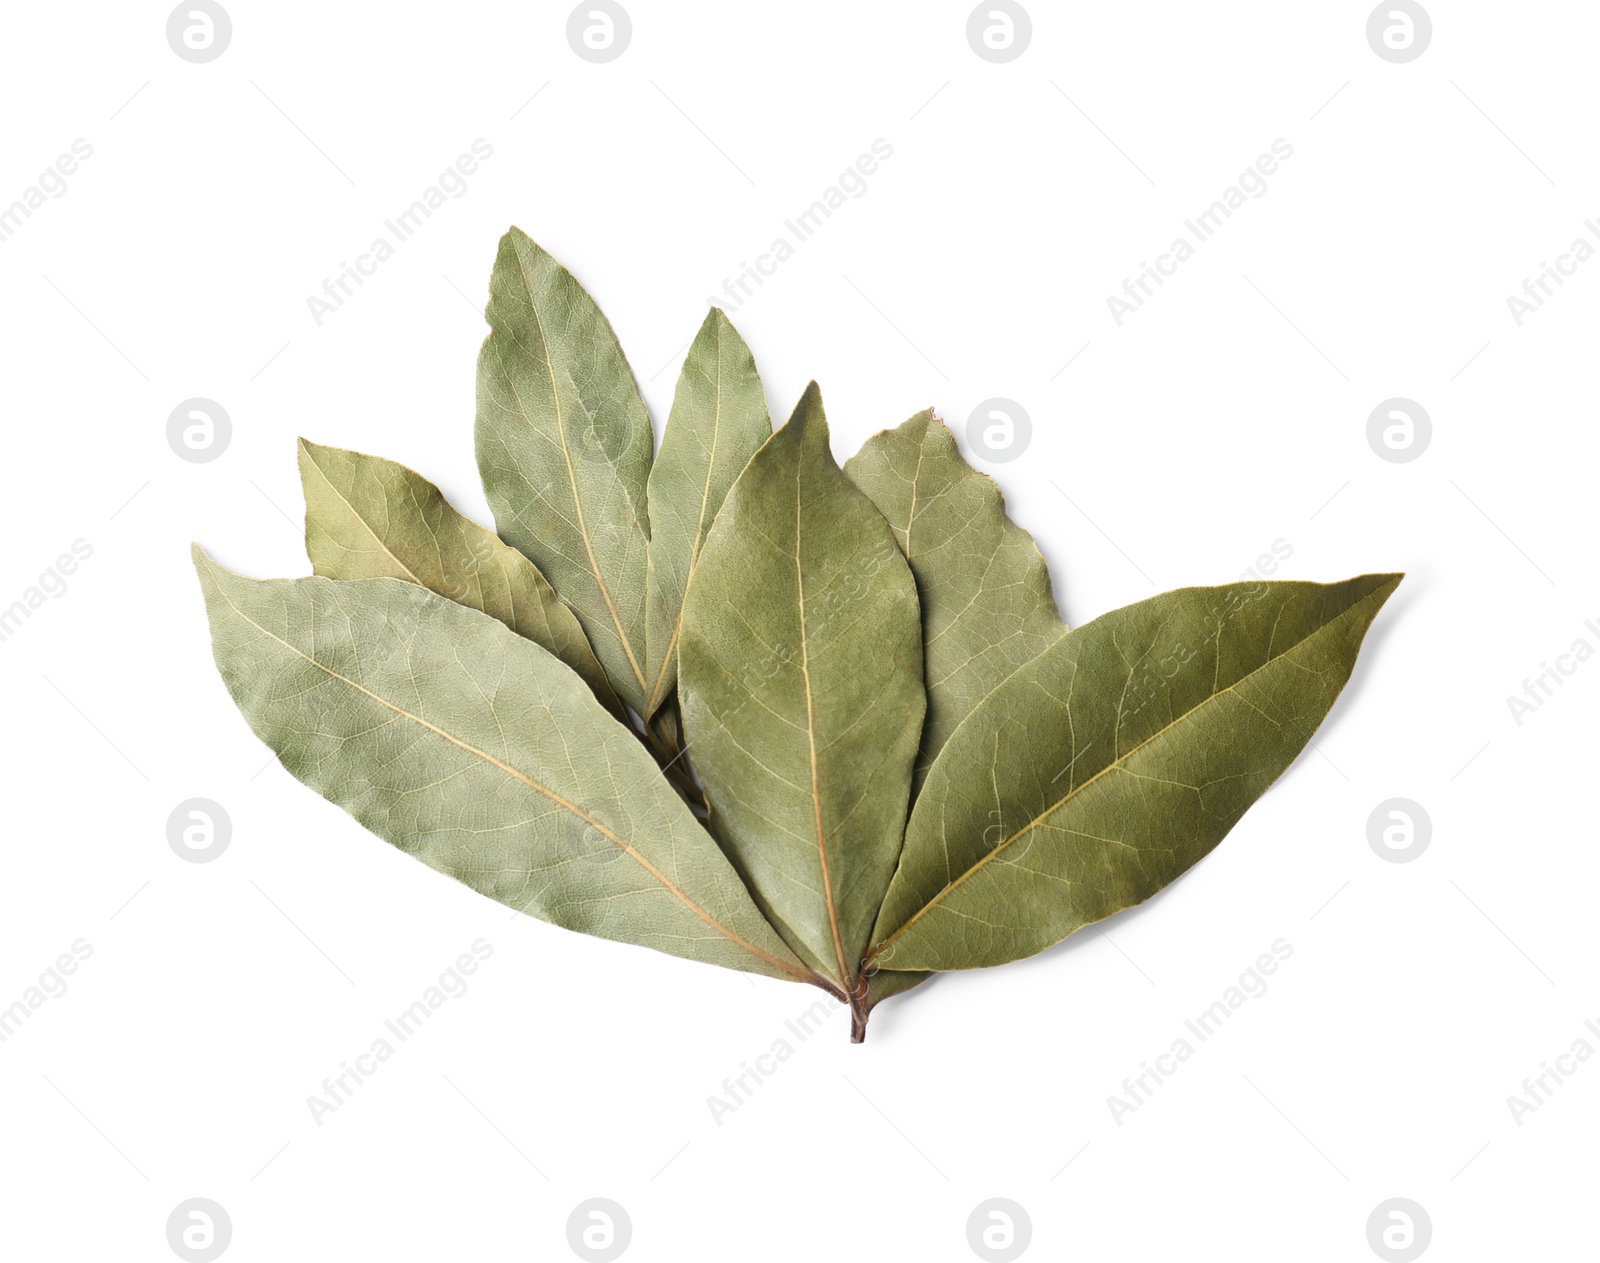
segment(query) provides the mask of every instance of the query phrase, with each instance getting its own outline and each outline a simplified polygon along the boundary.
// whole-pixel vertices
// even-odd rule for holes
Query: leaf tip
[[[190,550],[191,561],[202,586],[202,590],[207,592],[216,586],[218,571],[223,569],[197,541],[191,541]]]
[[[502,269],[517,265],[527,253],[534,257],[549,256],[547,252],[523,230],[515,225],[511,225],[502,236],[498,244],[495,267],[491,275],[491,294],[494,288],[495,277],[501,273]]]
[[[798,436],[816,434],[826,441],[829,436],[829,429],[818,383],[813,379],[806,387],[791,416],[786,429],[792,426]]]

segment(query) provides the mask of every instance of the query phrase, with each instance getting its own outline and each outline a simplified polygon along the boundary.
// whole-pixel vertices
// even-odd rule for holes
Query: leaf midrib
[[[911,533],[917,514],[917,501],[919,497],[921,471],[931,434],[925,427],[922,440],[918,445],[917,462],[911,480],[911,494],[905,530],[905,554],[909,565],[914,556],[911,544]]]
[[[830,865],[827,850],[816,742],[813,695],[809,667],[809,654],[802,552],[802,516],[804,501],[801,486],[804,461],[797,459],[795,470],[795,556],[801,655],[800,663],[806,703],[808,751],[811,776],[811,791],[823,892],[839,973],[839,983],[848,992],[852,990],[852,973],[847,964],[839,926],[838,912],[833,892]]]
[[[1298,647],[1322,633],[1370,599],[1374,594],[1369,592],[1344,610],[1224,688],[1215,691],[1130,749],[1050,805],[976,861],[925,903],[902,925],[868,953],[867,960],[871,962],[927,912],[1019,838],[1030,832],[1107,773],[1122,769],[1134,755],[1167,732],[1219,698],[1235,690],[1256,674],[1281,660]]]

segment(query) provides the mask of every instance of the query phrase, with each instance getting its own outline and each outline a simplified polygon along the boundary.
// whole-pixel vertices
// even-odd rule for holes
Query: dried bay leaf
[[[1113,612],[1074,630],[995,689],[955,731],[932,766],[908,824],[905,847],[874,935],[873,963],[888,969],[947,970],[996,965],[1038,952],[1085,925],[1147,898],[1205,856],[1303,748],[1347,681],[1367,628],[1402,576],[1376,573],[1335,584],[1264,582],[1177,590]]]
[[[868,973],[865,1012],[857,1016],[857,1023],[852,1032],[852,1042],[864,1042],[866,1018],[881,1002],[920,985],[936,975],[931,972],[894,971],[887,969],[875,969]]]
[[[930,410],[875,436],[840,470],[815,382],[775,434],[752,355],[723,313],[711,310],[688,351],[658,456],[641,394],[609,324],[576,278],[515,227],[499,242],[478,369],[477,458],[498,533],[463,518],[425,478],[391,461],[301,442],[312,578],[256,581],[229,572],[195,549],[218,669],[241,712],[290,772],[398,848],[486,895],[557,925],[714,964],[818,986],[849,1006],[857,1042],[875,1005],[947,970],[985,967],[1026,956],[1161,889],[1206,855],[1307,744],[1347,681],[1369,625],[1402,576],[1373,574],[1330,585],[1266,581],[1166,593],[1067,631],[1057,615],[1043,558]]]
[[[478,357],[477,461],[500,537],[531,559],[579,619],[617,694],[638,712],[647,708],[646,591],[648,535],[645,494],[655,445],[650,420],[631,371],[609,323],[575,277],[515,227],[502,238],[491,277],[487,319],[492,329]]]
[[[622,709],[576,617],[527,557],[455,510],[433,483],[398,462],[300,440],[299,460],[306,502],[306,544],[315,574],[334,579],[392,577],[410,581],[504,622],[508,627],[545,648],[572,668],[614,714],[623,717]]]
[[[916,580],[922,610],[927,712],[917,773],[918,785],[954,728],[989,692],[1021,665],[1039,655],[1066,632],[1055,605],[1046,564],[1030,536],[1006,517],[1003,497],[993,479],[972,469],[961,457],[952,433],[927,409],[896,428],[875,434],[844,467],[847,475],[870,498],[891,525]]]
[[[813,382],[790,419],[751,459],[726,499],[706,542],[685,601],[678,660],[684,731],[708,793],[711,828],[733,859],[768,918],[799,956],[852,997],[861,1020],[866,997],[860,957],[900,850],[914,760],[924,713],[920,622],[914,581],[886,523],[868,499],[846,479],[832,458],[820,394]]]
[[[581,680],[553,655],[494,620],[400,579],[255,581],[226,571],[196,547],[193,554],[207,605],[217,666],[242,713],[290,772],[396,847],[501,903],[566,928],[775,978],[815,981],[759,913],[727,859],[665,781],[633,735],[604,711]]]
[[[749,349],[721,309],[711,309],[691,345],[678,381],[669,419],[647,483],[650,536],[648,562],[647,629],[649,693],[644,714],[653,715],[675,688],[683,596],[707,535],[726,494],[751,457],[773,433],[764,391]]]

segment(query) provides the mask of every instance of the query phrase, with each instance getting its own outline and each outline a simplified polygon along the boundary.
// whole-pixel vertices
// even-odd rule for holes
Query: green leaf
[[[705,544],[684,604],[679,688],[685,735],[707,790],[712,827],[772,923],[802,958],[854,996],[862,952],[901,845],[913,764],[924,713],[920,624],[914,580],[881,515],[843,475],[830,454],[820,394],[813,382],[788,422],[753,457],[728,496]]]
[[[720,309],[710,310],[688,352],[678,383],[670,416],[647,484],[650,533],[647,609],[649,694],[645,713],[653,714],[675,687],[683,596],[707,535],[726,494],[751,457],[773,433],[763,388],[749,349]]]
[[[880,969],[871,974],[868,980],[868,1012],[882,1001],[911,989],[935,976],[932,972],[902,972]]]
[[[636,738],[606,713],[575,674],[542,648],[491,619],[408,582],[385,578],[341,582],[322,578],[256,581],[225,571],[196,547],[194,553],[211,623],[216,665],[249,724],[290,772],[403,851],[499,902],[564,927],[693,959],[779,978],[813,981],[756,909],[726,858],[667,784]]]
[[[1066,632],[1055,605],[1046,564],[1030,535],[1006,517],[1003,497],[993,479],[972,469],[961,457],[952,433],[928,410],[870,438],[844,470],[888,520],[915,577],[922,610],[927,713],[917,771],[917,784],[960,721],[1018,667],[1038,656]]]
[[[645,506],[654,440],[650,420],[629,367],[607,320],[571,274],[515,227],[502,238],[492,274],[486,316],[491,329],[478,359],[477,461],[500,537],[530,558],[577,615],[617,694],[637,711],[647,703],[645,607],[648,536]]]
[[[873,961],[890,969],[947,970],[995,965],[1036,953],[1080,928],[1149,897],[1206,855],[1304,747],[1347,681],[1367,628],[1402,576],[1377,574],[1333,584],[1266,582],[1178,590],[1114,611],[1070,633],[1003,683],[957,728],[931,769],[908,824],[904,852],[875,932]]]
[[[455,510],[433,483],[399,463],[343,449],[323,446],[300,439],[299,460],[306,502],[306,544],[316,574],[333,579],[400,578],[492,616],[554,654],[578,674],[607,708],[620,717],[624,713],[574,613],[562,603],[538,569],[524,555]]]

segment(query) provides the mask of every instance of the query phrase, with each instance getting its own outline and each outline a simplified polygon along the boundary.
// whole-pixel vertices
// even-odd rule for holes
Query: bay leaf
[[[888,969],[949,970],[995,965],[1037,953],[1080,928],[1149,897],[1205,856],[1302,750],[1348,680],[1367,627],[1403,576],[1376,573],[1333,584],[1262,582],[1177,590],[1109,613],[1068,634],[997,687],[952,734],[932,766],[908,823],[904,850],[875,931],[871,962]]]
[[[879,1003],[920,985],[936,975],[930,972],[895,971],[887,969],[875,969],[868,978],[866,1014],[870,1014]],[[853,1031],[853,1042],[864,1042],[865,1018],[863,1014],[860,1031]]]
[[[844,467],[847,475],[865,492],[890,524],[915,577],[922,611],[927,711],[916,777],[919,786],[937,753],[963,718],[1018,667],[1039,655],[1066,632],[1053,599],[1047,565],[1029,534],[1006,517],[1003,496],[993,479],[971,468],[961,457],[952,433],[927,409],[895,428],[875,434]]]
[[[399,462],[299,440],[299,461],[306,502],[306,544],[315,574],[334,579],[395,578],[407,580],[500,620],[514,631],[544,647],[573,669],[615,715],[625,715],[576,617],[527,557],[454,509],[434,484]]]
[[[708,794],[711,828],[733,859],[763,911],[800,957],[857,999],[861,956],[900,848],[916,751],[924,714],[920,622],[914,581],[885,520],[833,462],[820,393],[812,382],[789,421],[758,451],[740,475],[711,528],[684,602],[678,666],[684,733]]]
[[[226,685],[251,726],[291,773],[401,850],[509,907],[577,931],[777,978],[816,982],[762,917],[725,856],[680,800],[634,736],[605,712],[576,674],[540,646],[485,616],[402,579],[255,581],[225,570],[195,546],[194,557],[210,618],[215,658]]]
[[[649,544],[648,561],[647,628],[649,694],[645,712],[648,717],[660,707],[675,686],[683,596],[709,530],[728,491],[750,458],[773,433],[764,392],[751,352],[723,312],[712,307],[691,345],[677,384],[673,405],[648,481]]]
[[[637,711],[647,706],[645,614],[648,536],[645,493],[655,445],[650,420],[631,371],[609,323],[575,277],[515,227],[502,238],[491,277],[486,318],[492,329],[479,354],[476,441],[479,469],[500,537],[526,554],[576,614],[616,693]]]

